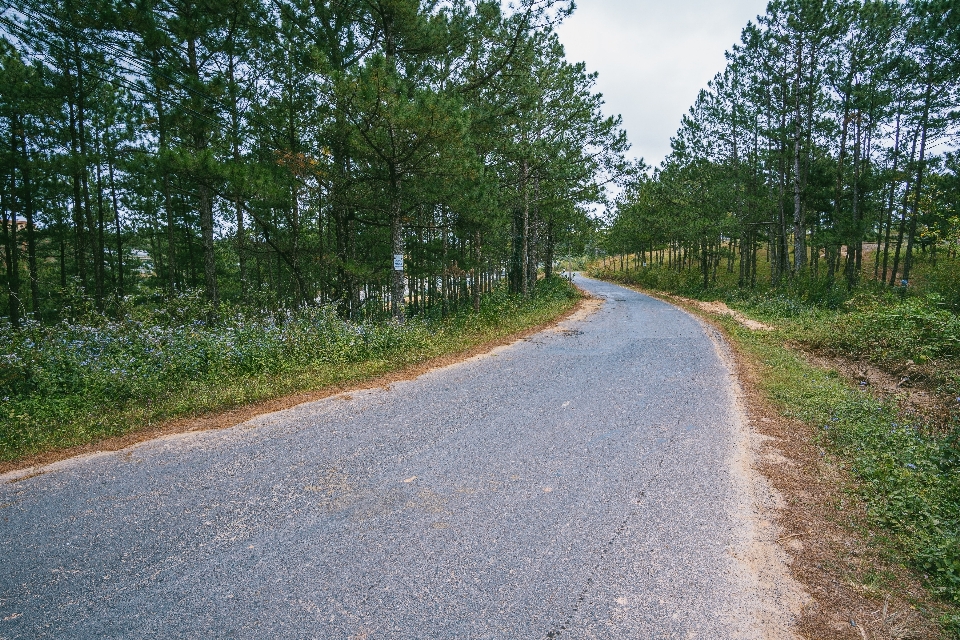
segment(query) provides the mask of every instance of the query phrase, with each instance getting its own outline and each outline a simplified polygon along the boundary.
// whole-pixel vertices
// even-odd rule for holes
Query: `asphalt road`
[[[41,475],[15,482],[0,479],[0,638],[499,638],[788,638],[789,616],[765,584],[763,536],[751,472],[744,466],[744,423],[735,406],[730,372],[703,326],[681,310],[618,287],[580,278],[580,285],[606,299],[601,310],[492,353],[391,386],[315,402],[228,429],[159,439],[130,449],[62,462]]]

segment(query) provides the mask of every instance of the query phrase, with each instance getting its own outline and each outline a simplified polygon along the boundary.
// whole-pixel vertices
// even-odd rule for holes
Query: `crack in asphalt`
[[[565,631],[569,630],[586,599],[594,583],[594,580],[617,541],[625,532],[631,519],[641,514],[640,508],[650,488],[660,475],[665,461],[675,440],[679,436],[675,434],[668,439],[663,453],[658,460],[655,471],[643,486],[636,494],[635,503],[631,511],[621,522],[607,542],[599,550],[599,557],[571,609],[567,618],[561,623],[552,627],[546,634],[545,639],[550,640],[558,637]],[[678,420],[677,424],[678,428],[682,420]],[[588,605],[593,605],[592,600]]]

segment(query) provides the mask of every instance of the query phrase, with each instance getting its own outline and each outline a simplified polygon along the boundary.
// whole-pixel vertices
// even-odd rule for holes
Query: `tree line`
[[[703,286],[710,286],[720,268],[737,269],[740,287],[756,286],[758,260],[768,260],[772,285],[809,277],[854,287],[865,274],[892,286],[907,287],[920,250],[934,260],[945,250],[955,257],[960,239],[960,158],[956,153],[960,74],[960,6],[949,0],[777,0],[743,30],[740,42],[727,53],[728,64],[697,97],[672,142],[672,152],[654,172],[638,171],[619,200],[605,239],[608,252],[634,255],[635,266],[644,263],[701,270]]]
[[[288,308],[333,303],[344,317],[396,316],[473,303],[503,278],[512,292],[529,293],[541,266],[549,275],[558,253],[575,251],[592,228],[588,206],[604,199],[605,185],[623,172],[626,140],[618,119],[603,116],[593,74],[567,60],[553,27],[574,9],[555,0],[523,0],[516,5],[484,0],[22,0],[0,12],[0,210],[6,314],[14,326],[27,314],[41,320],[58,320],[80,299],[105,314],[198,289],[214,307],[221,302]]]

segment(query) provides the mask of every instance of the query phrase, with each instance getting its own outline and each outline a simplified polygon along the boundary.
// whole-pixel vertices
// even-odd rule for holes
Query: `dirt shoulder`
[[[692,307],[698,310],[711,314],[730,317],[739,324],[749,329],[766,331],[773,330],[774,327],[749,318],[737,310],[731,309],[722,301],[701,301],[673,295],[663,296],[663,298],[679,303],[688,308]]]
[[[706,303],[634,289],[678,306],[699,317],[722,334],[730,348],[732,362],[741,390],[741,400],[753,433],[760,442],[753,457],[754,468],[762,474],[780,497],[775,513],[779,536],[776,542],[787,555],[790,572],[810,597],[797,619],[797,629],[802,637],[812,639],[864,639],[943,638],[942,632],[928,612],[939,609],[915,575],[895,561],[876,540],[883,535],[869,526],[863,504],[856,497],[856,484],[840,462],[819,445],[814,427],[783,416],[760,386],[763,365],[744,351],[728,330],[731,321],[758,332],[771,329],[765,325],[753,327],[735,312]],[[836,362],[808,359],[813,366],[836,368]]]
[[[797,345],[789,344],[790,349],[803,353],[806,360],[821,369],[837,371],[849,384],[878,399],[894,404],[902,415],[918,418],[931,427],[945,431],[955,422],[960,409],[960,399],[937,393],[932,376],[911,365],[899,372],[886,371],[868,362],[851,360],[830,353],[814,352]]]
[[[179,433],[229,428],[248,421],[258,416],[288,409],[298,405],[346,393],[367,389],[388,387],[394,383],[414,379],[430,371],[473,358],[500,346],[511,344],[547,329],[555,328],[566,320],[582,318],[597,310],[602,302],[584,293],[580,300],[570,309],[549,321],[512,334],[483,342],[468,349],[447,354],[375,376],[363,375],[347,383],[333,385],[314,390],[286,395],[222,411],[166,421],[118,436],[74,447],[47,451],[14,461],[0,462],[0,479],[7,481],[19,481],[43,473],[43,467],[69,458],[103,452],[118,451],[142,442]]]

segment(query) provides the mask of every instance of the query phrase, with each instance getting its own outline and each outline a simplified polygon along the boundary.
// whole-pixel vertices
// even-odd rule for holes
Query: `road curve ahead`
[[[756,504],[767,500],[749,468],[748,432],[736,407],[731,374],[702,324],[674,307],[613,285],[579,278],[579,285],[605,299],[600,311],[477,358],[393,386],[335,397],[266,416],[231,429],[163,438],[127,449],[58,463],[39,476],[18,480],[0,479],[0,638],[328,638],[332,639],[789,638],[791,598],[782,591],[782,566],[769,540],[776,536]]]

